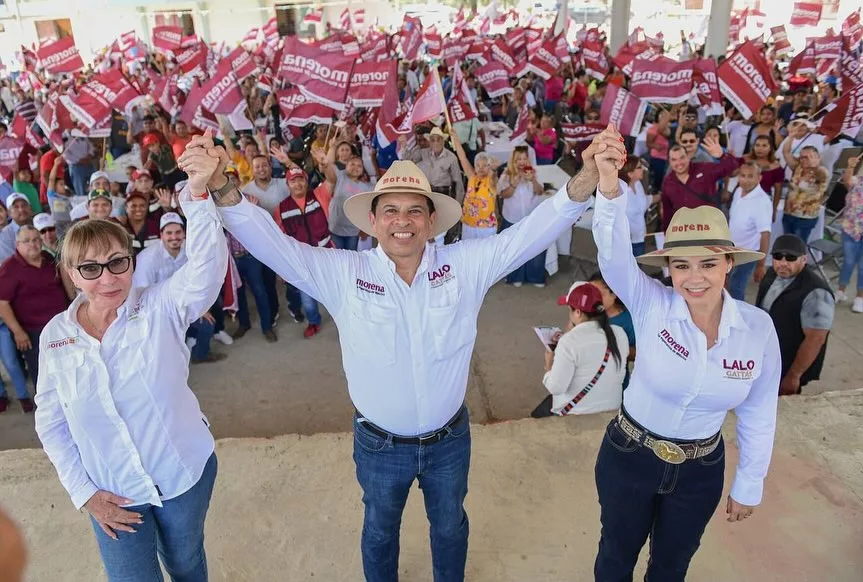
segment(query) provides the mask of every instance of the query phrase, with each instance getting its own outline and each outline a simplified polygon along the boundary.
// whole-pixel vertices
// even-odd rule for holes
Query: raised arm
[[[844,171],[842,180],[844,185],[849,189],[853,188],[854,177],[854,173],[856,168],[859,164],[863,155],[855,157],[849,158],[848,163]]]
[[[646,275],[639,267],[632,253],[629,224],[626,214],[626,197],[622,196],[624,184],[617,177],[617,167],[609,157],[600,155],[596,157],[599,174],[599,181],[594,212],[592,229],[598,252],[598,261],[601,272],[611,290],[619,297],[636,318],[640,319],[651,309],[655,309],[665,293],[664,287]]]
[[[317,161],[319,166],[324,174],[326,187],[331,195],[333,196],[337,179],[337,175],[335,163],[338,139],[340,135],[341,129],[338,129],[335,138],[330,142],[328,150],[323,158]]]
[[[472,178],[475,174],[475,170],[465,154],[463,147],[457,135],[456,134],[452,140],[451,140],[454,150],[464,172],[468,179]]]

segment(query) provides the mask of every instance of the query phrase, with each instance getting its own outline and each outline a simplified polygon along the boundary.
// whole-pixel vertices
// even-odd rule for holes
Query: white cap
[[[160,230],[164,229],[167,225],[172,224],[178,224],[183,226],[184,224],[180,215],[174,212],[168,212],[163,214],[160,220]]]
[[[30,204],[29,199],[23,194],[17,192],[13,192],[7,196],[6,201],[6,208],[8,209],[18,200],[22,200],[28,203],[28,207]]]
[[[40,232],[44,229],[52,227],[57,227],[54,218],[49,214],[45,213],[41,213],[36,215],[33,219],[33,226]]]
[[[97,171],[90,175],[89,183],[91,187],[96,180],[102,178],[106,179],[110,181],[110,177],[106,172],[102,171]]]

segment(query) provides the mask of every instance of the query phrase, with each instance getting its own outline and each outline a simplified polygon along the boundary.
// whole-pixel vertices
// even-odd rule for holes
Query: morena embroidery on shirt
[[[47,345],[48,349],[53,349],[63,347],[69,345],[74,345],[78,340],[77,336],[75,337],[69,337],[54,341],[50,341]]]
[[[128,321],[137,319],[140,313],[143,304],[143,300],[139,299],[129,311]]]
[[[455,276],[449,264],[445,264],[439,269],[430,271],[427,273],[431,288],[436,288],[452,280]]]
[[[384,286],[380,284],[368,282],[358,278],[356,280],[356,285],[357,289],[364,292],[382,296],[386,294]]]
[[[726,378],[733,379],[749,380],[753,378],[755,366],[756,364],[754,360],[749,360],[745,361],[736,359],[729,361],[723,358],[723,366]]]
[[[685,360],[689,355],[689,350],[676,341],[666,329],[663,329],[658,335],[665,345],[676,355]]]

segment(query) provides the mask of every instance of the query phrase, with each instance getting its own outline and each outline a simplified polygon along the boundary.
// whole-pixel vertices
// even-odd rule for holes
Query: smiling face
[[[185,239],[185,231],[182,225],[172,223],[166,225],[161,232],[161,239],[166,250],[173,254],[179,252]]]
[[[745,165],[740,167],[738,175],[738,182],[743,191],[747,193],[753,190],[760,182],[760,174],[756,167]]]
[[[39,232],[40,234],[43,245],[47,247],[52,249],[56,248],[58,240],[55,227],[48,227]]]
[[[443,151],[444,147],[444,140],[441,136],[435,135],[430,135],[428,139],[433,154],[438,155]]]
[[[26,227],[20,230],[16,237],[16,249],[20,255],[29,261],[35,261],[39,259],[41,252],[42,241],[39,232],[32,228]]]
[[[349,144],[343,141],[337,148],[337,158],[340,163],[345,164],[347,163],[349,159],[353,156],[353,152]]]
[[[9,209],[9,214],[11,218],[16,224],[21,225],[29,223],[29,222],[33,215],[32,209],[30,205],[27,201],[18,199],[20,200],[15,200]]]
[[[267,158],[258,156],[254,158],[252,162],[252,167],[254,178],[263,182],[269,181],[272,177],[272,166]]]
[[[147,211],[147,203],[140,197],[136,196],[126,201],[126,208],[127,216],[130,221],[136,222],[140,222],[146,219]]]
[[[106,267],[99,278],[90,280],[83,278],[77,268],[67,269],[73,283],[87,298],[94,308],[101,310],[116,310],[127,298],[132,285],[133,268],[128,268],[124,273],[114,274]],[[128,250],[118,241],[112,241],[104,247],[84,250],[82,259],[75,263],[75,267],[93,263],[107,264],[112,260],[130,256]]]
[[[91,185],[91,189],[100,190],[104,190],[109,191],[111,184],[108,178],[100,177],[93,181]]]
[[[345,172],[348,177],[355,180],[359,179],[363,176],[364,170],[362,159],[358,157],[354,156],[349,158],[345,167]]]
[[[720,301],[728,272],[733,262],[724,255],[712,255],[699,257],[675,257],[669,258],[669,265],[673,288],[683,297],[690,306],[696,306],[700,308],[711,307]]]
[[[149,194],[153,189],[153,181],[151,177],[146,175],[142,175],[135,181],[134,186],[136,190],[145,194]]]
[[[803,167],[809,169],[817,168],[820,164],[820,154],[813,148],[804,148],[800,155],[800,162]]]
[[[373,233],[386,254],[391,257],[407,258],[420,256],[427,242],[432,236],[435,220],[435,214],[429,212],[428,198],[419,194],[397,194],[384,194],[378,197],[375,212],[370,214],[370,221],[374,231]]]
[[[308,190],[308,180],[303,176],[288,180],[288,185],[291,196],[296,199],[305,197]]]
[[[107,197],[100,196],[89,201],[87,207],[89,219],[101,219],[105,220],[108,219],[112,210],[112,203]]]
[[[688,174],[689,170],[690,159],[685,150],[679,149],[673,149],[669,154],[669,160],[671,168],[674,173],[679,175]]]
[[[697,135],[693,132],[689,131],[685,131],[680,134],[679,144],[685,149],[687,154],[691,157],[696,153],[699,141]]]

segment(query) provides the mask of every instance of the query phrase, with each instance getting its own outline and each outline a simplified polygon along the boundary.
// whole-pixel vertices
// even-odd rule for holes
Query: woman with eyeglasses
[[[204,546],[204,523],[217,471],[214,442],[207,420],[187,382],[190,353],[185,343],[186,328],[213,304],[224,281],[227,265],[227,248],[222,225],[205,187],[210,177],[222,167],[197,144],[201,137],[194,137],[177,163],[191,177],[179,199],[187,220],[187,264],[162,283],[144,288],[133,288],[134,253],[130,234],[119,224],[103,220],[88,220],[73,225],[62,240],[61,265],[81,292],[68,309],[51,320],[41,334],[36,431],[76,509],[88,511],[109,581],[153,582],[162,580],[159,559],[173,581],[207,581],[207,568]]]

